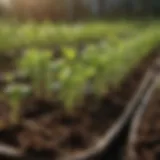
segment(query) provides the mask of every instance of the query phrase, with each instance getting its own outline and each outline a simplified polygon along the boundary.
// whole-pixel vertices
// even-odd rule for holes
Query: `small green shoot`
[[[5,91],[7,98],[8,101],[11,108],[10,119],[12,124],[17,124],[20,120],[20,115],[21,103],[26,96],[30,93],[30,88],[28,86],[20,84],[11,84],[13,85],[8,85]]]
[[[52,82],[53,74],[52,75],[52,70],[50,66],[52,54],[50,51],[42,51],[34,49],[30,49],[25,52],[23,57],[20,60],[18,68],[20,68],[22,72],[26,72],[31,80],[32,86],[33,86],[33,90],[36,96],[39,97],[50,96],[49,89],[49,87]]]
[[[69,61],[75,60],[76,56],[76,49],[72,47],[63,47],[62,49],[64,56],[67,60],[71,60]]]

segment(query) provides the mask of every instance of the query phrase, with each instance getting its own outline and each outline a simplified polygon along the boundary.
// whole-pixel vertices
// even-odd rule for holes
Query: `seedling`
[[[80,101],[83,101],[84,94],[85,88],[86,90],[86,85],[88,81],[95,73],[95,72],[94,68],[90,67],[85,68],[82,64],[77,62],[72,69],[70,68],[64,68],[60,74],[60,80],[62,83],[62,88],[60,93],[60,97],[61,99],[64,103],[67,111],[73,111],[74,108],[73,107],[77,105]]]
[[[52,82],[53,75],[52,70],[50,66],[51,60],[52,55],[50,51],[41,51],[34,49],[30,49],[25,52],[23,57],[20,60],[18,68],[20,68],[22,72],[24,72],[28,75],[31,80],[32,85],[34,93],[37,97],[42,97],[50,95],[49,91],[49,87]]]
[[[63,47],[62,50],[63,50],[63,54],[66,59],[72,61],[73,59],[74,61],[77,55],[76,54],[76,49],[75,49],[72,47]]]
[[[31,91],[29,87],[25,85],[21,84],[11,84],[10,86],[9,84],[5,90],[5,94],[6,92],[7,99],[11,108],[10,116],[10,120],[12,124],[16,124],[20,121],[20,117],[21,103],[24,99]]]

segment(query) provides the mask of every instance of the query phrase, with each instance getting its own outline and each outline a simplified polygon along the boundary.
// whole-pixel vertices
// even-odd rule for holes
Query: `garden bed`
[[[86,44],[80,55],[78,50],[74,46],[62,45],[61,50],[61,55],[55,58],[55,51],[51,49],[46,49],[42,48],[36,49],[43,41],[40,43],[41,40],[47,40],[46,43],[48,42],[46,34],[36,39],[37,35],[41,35],[40,30],[36,36],[32,35],[35,28],[30,25],[31,29],[27,29],[27,33],[31,33],[29,38],[26,34],[19,34],[19,39],[13,43],[14,36],[13,31],[9,30],[6,35],[3,35],[6,39],[7,44],[3,46],[1,57],[4,58],[0,66],[0,88],[1,92],[0,97],[0,114],[1,121],[0,126],[0,155],[4,155],[23,159],[27,157],[27,159],[56,159],[60,158],[70,160],[69,156],[73,157],[85,153],[89,149],[97,145],[97,142],[102,139],[119,119],[126,109],[127,105],[137,90],[147,70],[157,57],[159,56],[157,50],[152,50],[159,45],[159,31],[155,26],[140,32],[134,36],[125,37],[124,40],[116,39],[116,41],[111,40],[109,41],[105,39],[102,44],[94,45],[93,43]],[[19,48],[20,45],[23,49],[17,52],[14,52],[7,48],[7,45],[11,48]],[[59,42],[60,38],[55,42],[51,40],[52,46]],[[80,32],[76,32],[77,38],[81,38]],[[12,33],[10,41],[6,37]],[[23,48],[32,47],[32,42],[34,47],[26,50]],[[65,43],[70,43],[70,40],[65,40]],[[83,33],[85,36],[85,29]]]
[[[117,89],[112,89],[105,95],[99,99],[91,95],[88,98],[87,96],[84,104],[73,112],[69,113],[66,112],[62,104],[51,101],[46,101],[42,99],[31,98],[23,104],[26,107],[23,107],[21,115],[22,121],[18,125],[9,127],[9,124],[3,124],[8,122],[8,116],[9,110],[7,110],[8,107],[1,103],[1,118],[2,122],[0,127],[3,128],[0,133],[0,140],[2,144],[6,144],[13,147],[18,148],[19,152],[24,152],[29,158],[42,158],[47,159],[55,158],[60,156],[76,154],[80,152],[89,148],[97,142],[111,126],[115,123],[118,118],[123,112],[127,104],[135,92],[148,68],[152,63],[157,56],[156,52],[154,52],[140,62],[138,66],[134,68],[130,74],[126,78]]]

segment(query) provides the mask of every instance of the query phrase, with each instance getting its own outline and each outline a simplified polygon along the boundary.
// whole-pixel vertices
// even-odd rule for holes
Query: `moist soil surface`
[[[159,160],[160,158],[160,88],[158,88],[154,93],[143,116],[136,136],[136,141],[134,142],[135,146],[133,148],[135,149],[136,153],[136,160]]]
[[[115,89],[116,90],[111,89],[111,91],[99,100],[97,101],[93,96],[87,97],[85,105],[77,109],[74,113],[70,114],[66,114],[62,107],[60,103],[50,102],[34,99],[33,98],[22,105],[24,106],[21,115],[22,121],[19,125],[11,127],[7,126],[1,129],[0,134],[0,143],[7,144],[14,147],[18,148],[26,153],[31,158],[36,157],[37,159],[41,158],[42,159],[50,159],[58,157],[65,154],[70,154],[81,151],[88,148],[94,144],[112,125],[123,112],[127,104],[135,92],[139,85],[143,77],[149,66],[151,66],[157,55],[154,51],[153,53],[139,63],[122,83],[119,88]],[[1,102],[0,113],[0,117],[3,123],[7,122],[8,118],[8,110],[6,106]],[[99,107],[94,107],[96,103]]]

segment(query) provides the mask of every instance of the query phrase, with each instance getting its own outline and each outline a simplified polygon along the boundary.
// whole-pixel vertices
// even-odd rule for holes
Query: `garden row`
[[[77,50],[73,47],[62,47],[62,57],[56,59],[53,57],[53,53],[49,50],[41,49],[27,49],[21,57],[16,60],[16,67],[13,72],[4,74],[3,78],[6,82],[12,84],[6,87],[10,97],[7,101],[18,105],[25,96],[32,93],[35,97],[50,100],[54,99],[59,100],[63,102],[67,111],[73,110],[75,106],[80,105],[76,103],[83,102],[84,96],[90,94],[94,94],[99,97],[103,96],[104,93],[108,92],[111,86],[112,89],[119,86],[121,82],[125,77],[142,59],[146,57],[149,52],[150,51],[158,46],[160,39],[160,33],[157,29],[153,31],[153,28],[149,28],[138,35],[120,43],[115,47],[108,45],[108,41],[104,41],[103,45],[93,45],[91,44],[86,47],[81,54],[77,54]],[[18,83],[11,83],[18,79],[20,79]],[[13,110],[19,106],[12,106]]]
[[[80,24],[80,23],[75,25],[65,24],[67,25],[62,24],[60,25],[54,24],[47,22],[43,24],[37,24],[32,22],[30,23],[23,24],[13,23],[9,23],[1,22],[0,31],[1,38],[0,39],[0,50],[3,51],[17,49],[27,47],[37,46],[38,47],[46,47],[48,46],[53,48],[53,45],[71,44],[75,44],[89,42],[100,41],[104,39],[109,39],[110,43],[114,42],[113,43],[118,41],[118,39],[123,39],[132,36],[137,33],[137,30],[139,32],[145,28],[141,25],[123,22],[114,23],[106,22],[102,22],[95,24],[97,23],[90,22],[86,24]]]

